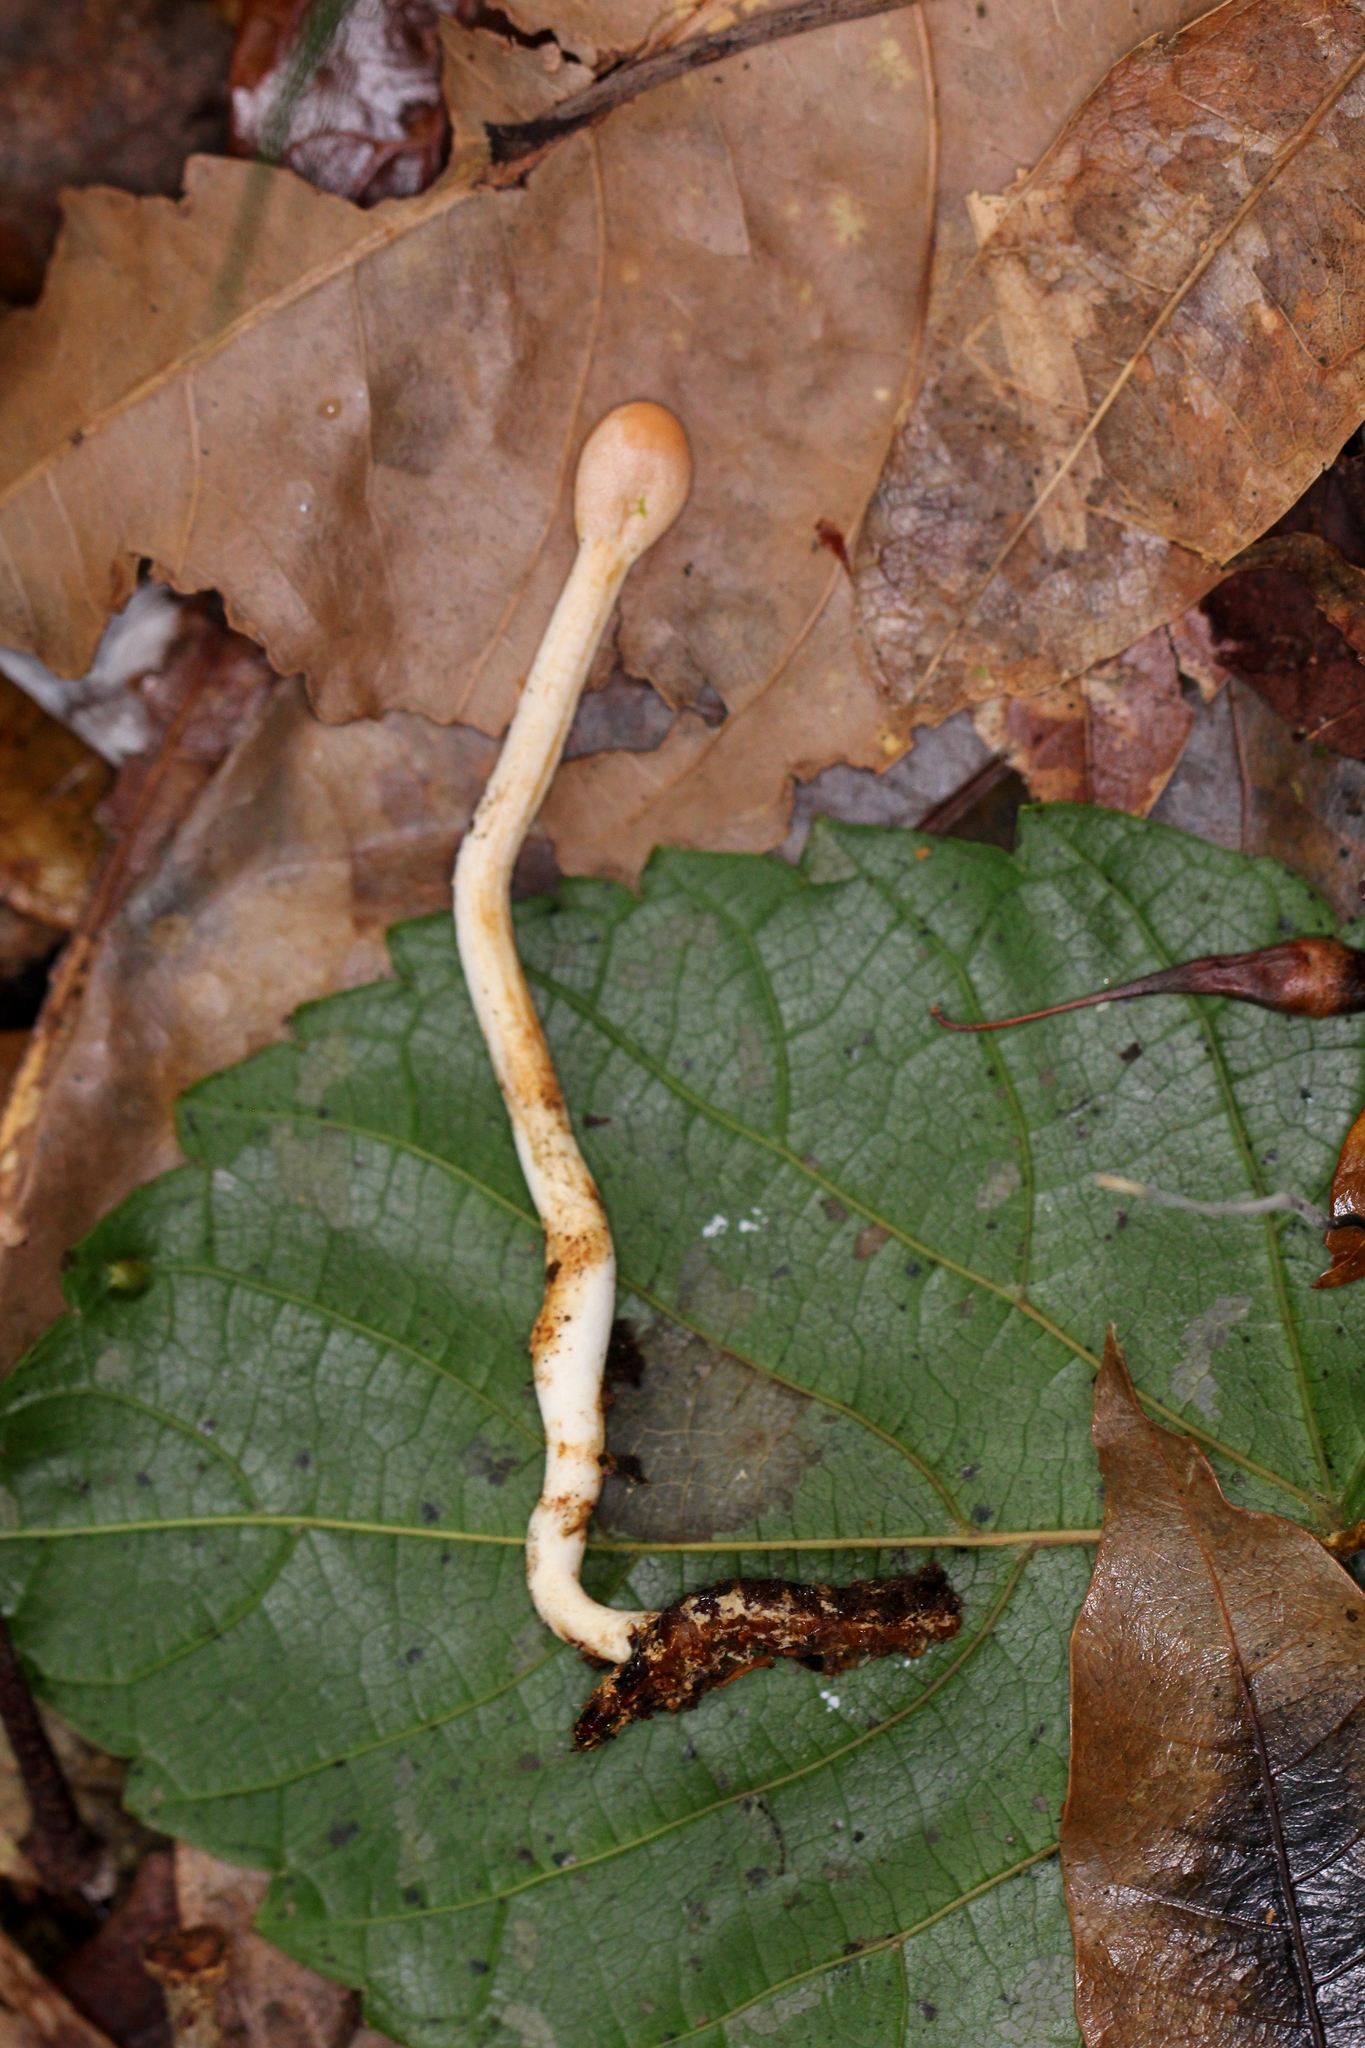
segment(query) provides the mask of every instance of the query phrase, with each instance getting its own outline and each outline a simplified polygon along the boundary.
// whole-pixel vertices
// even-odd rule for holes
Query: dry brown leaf
[[[1359,917],[1365,897],[1365,766],[1334,756],[1324,743],[1298,739],[1259,693],[1235,678],[1199,715],[1183,757],[1151,815],[1158,820],[1221,845],[1282,860],[1320,891],[1341,920]]]
[[[887,685],[922,717],[1000,693],[1036,692],[1090,669],[1186,608],[1218,578],[1218,566],[1281,515],[1336,452],[1365,412],[1359,291],[1365,240],[1353,194],[1365,165],[1365,17],[1345,0],[1234,0],[1169,42],[1146,43],[1117,66],[1033,174],[998,201],[977,201],[978,226],[993,229],[942,315],[922,392],[901,431],[862,536],[859,594]]]
[[[974,719],[978,733],[1022,774],[1035,801],[1091,802],[1145,817],[1160,797],[1179,760],[1195,722],[1195,712],[1185,700],[1169,631],[1160,627],[1110,662],[1099,665],[1077,680],[1034,695],[992,698],[977,708]]]
[[[106,2035],[85,2020],[8,1934],[0,1929],[0,2039],[6,2048],[113,2048]]]
[[[1257,2048],[1273,2040],[1320,2048],[1359,2043],[1364,1972],[1359,1901],[1365,1810],[1365,1595],[1308,1530],[1277,1516],[1232,1508],[1196,1444],[1152,1423],[1142,1412],[1111,1330],[1095,1392],[1094,1436],[1105,1486],[1105,1516],[1094,1576],[1071,1642],[1072,1751],[1061,1855],[1077,1953],[1077,2017],[1089,2048]]]
[[[815,545],[819,520],[853,541],[919,325],[928,198],[928,71],[910,11],[779,45],[651,96],[540,165],[525,192],[468,193],[457,171],[421,199],[361,215],[278,174],[196,162],[182,207],[134,207],[110,194],[82,196],[44,307],[0,335],[13,421],[0,533],[16,566],[0,599],[0,633],[42,645],[55,667],[78,669],[139,552],[186,585],[216,582],[282,670],[310,666],[325,717],[396,703],[500,731],[571,547],[562,486],[583,419],[645,388],[679,407],[697,444],[699,485],[687,517],[627,590],[618,643],[624,667],[684,707],[712,689],[733,714],[718,731],[682,719],[656,753],[568,767],[549,818],[567,867],[630,875],[657,841],[758,848],[783,837],[791,781],[840,758],[881,768],[910,741],[857,658],[849,593],[833,556]],[[964,197],[1030,161],[1136,31],[1171,27],[1193,11],[1189,1],[1047,0],[983,17],[972,0],[935,0],[931,30],[942,87],[945,180],[937,230],[950,272],[969,224]],[[523,116],[573,84],[569,63],[552,80],[543,53],[450,31],[453,105]],[[647,33],[710,25],[714,12],[583,1],[553,9],[560,44],[587,57]],[[524,0],[511,18],[533,34],[549,19],[539,0]],[[80,339],[92,305],[102,335]]]
[[[260,702],[252,724],[157,864],[128,898],[94,957],[84,1002],[48,1079],[14,1232],[25,1240],[0,1254],[0,1360],[12,1363],[61,1309],[60,1266],[63,1253],[129,1188],[178,1162],[171,1111],[188,1084],[279,1037],[297,1004],[389,972],[383,933],[398,919],[448,907],[453,851],[496,753],[495,743],[464,728],[440,728],[401,712],[335,729],[318,724],[296,682],[285,682]],[[553,882],[553,862],[544,838],[531,842],[542,858],[539,886]]]
[[[710,682],[737,712],[788,676],[842,665],[849,689],[863,689],[849,637],[818,648],[812,631],[842,572],[813,539],[820,518],[853,531],[884,454],[916,337],[927,246],[932,136],[917,13],[907,9],[778,44],[655,93],[554,152],[519,190],[473,192],[457,174],[418,199],[361,212],[261,167],[194,160],[182,206],[81,195],[43,304],[0,327],[6,458],[0,521],[0,638],[36,647],[54,669],[80,670],[142,555],[179,588],[216,586],[280,672],[309,671],[322,715],[340,719],[397,705],[500,732],[573,548],[564,481],[585,424],[615,401],[646,392],[675,406],[693,438],[697,480],[686,516],[628,586],[617,639],[624,663],[682,705]]]
[[[221,2003],[224,2048],[344,2048],[358,2037],[359,1998],[289,1958],[252,1931],[252,1921],[270,1882],[268,1873],[237,1868],[183,1842],[175,1850],[175,1879],[181,1926],[215,1925],[231,1939],[231,1961]],[[392,2048],[385,2037],[360,2029],[361,2048]]]
[[[1242,677],[1268,700],[1298,735],[1321,741],[1335,752],[1358,758],[1365,757],[1365,666],[1342,629],[1315,604],[1301,577],[1285,568],[1272,566],[1247,569],[1233,576],[1206,597],[1201,608],[1207,618],[1219,667]],[[1359,639],[1365,613],[1354,606],[1355,619],[1346,621]]]
[[[561,48],[592,69],[600,69],[612,55],[635,49],[655,40],[660,26],[669,31],[690,27],[698,14],[706,10],[705,0],[676,0],[676,5],[662,0],[509,0],[504,11],[517,29],[529,37],[551,32]]]

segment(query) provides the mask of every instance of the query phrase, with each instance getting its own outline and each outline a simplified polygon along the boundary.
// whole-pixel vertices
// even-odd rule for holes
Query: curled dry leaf
[[[1071,1641],[1072,1755],[1062,1830],[1063,1870],[1077,1953],[1077,2013],[1087,2048],[1248,2048],[1274,2039],[1341,2048],[1361,2041],[1365,1977],[1359,1905],[1365,1809],[1365,1596],[1316,1539],[1291,1521],[1230,1506],[1201,1450],[1144,1416],[1111,1330],[1095,1392],[1093,1432],[1106,1487],[1105,1517],[1093,1580]]]
[[[0,1253],[0,1356],[11,1363],[61,1307],[61,1257],[121,1193],[176,1160],[172,1107],[182,1086],[280,1035],[291,1007],[384,971],[383,929],[402,914],[447,906],[455,842],[471,814],[496,747],[466,728],[442,729],[401,713],[343,728],[324,728],[310,715],[298,684],[286,681],[262,699],[223,768],[114,918],[92,963],[85,998],[50,1072],[12,1234],[23,1240]],[[553,876],[543,839],[541,877]]]
[[[322,49],[311,48],[312,0],[247,0],[240,14],[231,72],[232,154],[282,163],[318,187],[370,206],[385,198],[410,197],[426,188],[441,170],[449,149],[449,121],[440,88],[440,50],[437,15],[429,0],[348,0]]]
[[[858,570],[864,619],[889,686],[924,717],[972,699],[1044,688],[1090,669],[1185,609],[1218,579],[1221,565],[1278,518],[1336,453],[1365,412],[1358,288],[1365,248],[1354,198],[1365,152],[1365,18],[1356,6],[1303,0],[1239,0],[1165,41],[1153,38],[1116,66],[1033,174],[992,205],[995,225],[943,314],[922,391],[901,431],[863,532]]]
[[[1336,1288],[1365,1278],[1365,1110],[1361,1112],[1344,1141],[1331,1186],[1331,1226],[1323,1239],[1331,1256],[1330,1266],[1317,1282],[1318,1287]]]
[[[222,625],[211,604],[186,607],[162,672],[143,678],[143,697],[152,739],[145,753],[126,760],[103,815],[116,834],[115,843],[86,896],[52,976],[37,1023],[26,1045],[0,1119],[0,1246],[9,1251],[25,1243],[33,1210],[35,1162],[47,1144],[46,1114],[56,1072],[82,1022],[81,1014],[102,938],[133,889],[150,876],[215,772],[249,726],[273,680],[257,648]],[[93,1075],[77,1071],[78,1087],[87,1095]],[[116,1118],[129,1108],[127,1099],[105,1111]]]

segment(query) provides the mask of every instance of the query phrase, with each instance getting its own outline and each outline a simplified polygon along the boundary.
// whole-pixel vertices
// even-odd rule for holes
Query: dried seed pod
[[[782,1656],[831,1675],[866,1659],[897,1652],[912,1657],[959,1632],[961,1604],[940,1565],[932,1561],[912,1574],[836,1587],[795,1584],[775,1579],[730,1579],[685,1596],[657,1615],[637,1639],[632,1655],[597,1686],[574,1725],[574,1743],[579,1750],[594,1750],[634,1721],[695,1708],[706,1693]]]
[[[1321,1018],[1365,1011],[1365,953],[1332,938],[1303,937],[1244,954],[1207,956],[1026,1015],[978,1023],[954,1023],[933,1006],[931,1013],[941,1026],[955,1032],[993,1031],[1104,1003],[1157,994],[1215,995],[1251,1003],[1284,1014]],[[1314,1286],[1337,1287],[1365,1277],[1365,1115],[1362,1111],[1343,1144],[1332,1186],[1332,1226],[1324,1236],[1332,1263]]]
[[[1333,938],[1303,937],[1244,954],[1204,956],[1031,1013],[1005,1019],[974,1023],[950,1021],[935,1005],[930,1011],[936,1022],[950,1031],[973,1033],[1005,1029],[1087,1007],[1144,996],[1168,994],[1218,996],[1247,1002],[1281,1013],[1319,1018],[1365,1011],[1365,953]]]

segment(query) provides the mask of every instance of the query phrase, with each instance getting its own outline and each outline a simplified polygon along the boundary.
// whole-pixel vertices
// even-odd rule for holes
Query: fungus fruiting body
[[[598,424],[582,450],[574,492],[578,553],[522,691],[501,755],[459,853],[455,874],[455,921],[463,971],[508,1111],[523,1173],[545,1231],[546,1287],[530,1346],[546,1442],[545,1482],[526,1539],[528,1583],[536,1610],[557,1635],[599,1658],[623,1663],[650,1613],[607,1609],[584,1593],[579,1578],[588,1521],[601,1489],[604,1440],[601,1381],[615,1307],[615,1258],[601,1197],[576,1144],[552,1060],[518,959],[511,921],[510,882],[516,855],[552,781],[591,661],[631,566],[673,523],[689,494],[691,463],[687,439],[676,417],[659,405],[635,402],[615,409]]]
[[[587,1529],[606,1468],[602,1381],[615,1313],[615,1258],[604,1205],[575,1141],[555,1069],[516,953],[509,890],[514,861],[555,771],[591,661],[631,564],[672,524],[687,498],[691,467],[687,440],[676,418],[656,404],[634,403],[610,412],[590,436],[580,459],[575,496],[578,554],[523,689],[504,747],[455,864],[455,921],[464,975],[511,1121],[521,1167],[545,1231],[545,1292],[529,1344],[546,1440],[544,1481],[527,1536],[527,1579],[535,1609],[554,1632],[594,1659],[619,1667],[594,1694],[575,1728],[577,1747],[594,1748],[634,1720],[696,1705],[705,1692],[782,1655],[829,1672],[896,1649],[912,1656],[957,1631],[960,1604],[936,1565],[909,1577],[834,1588],[738,1579],[687,1596],[662,1613],[609,1609],[589,1597],[579,1581]]]

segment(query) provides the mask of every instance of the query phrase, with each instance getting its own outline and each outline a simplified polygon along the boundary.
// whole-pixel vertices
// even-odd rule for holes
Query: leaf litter
[[[732,806],[739,837],[777,816],[800,722],[831,759],[850,720],[865,737],[882,716],[853,655],[848,579],[814,541],[821,517],[852,531],[875,481],[918,335],[932,180],[926,68],[913,9],[826,30],[665,88],[551,154],[520,189],[476,191],[458,165],[421,198],[362,212],[261,167],[196,158],[179,208],[85,195],[39,308],[4,323],[8,574],[0,638],[36,648],[55,669],[80,669],[139,556],[181,589],[213,584],[280,673],[306,670],[324,718],[401,707],[499,732],[570,547],[564,480],[584,420],[645,389],[687,418],[699,475],[689,518],[625,597],[616,641],[624,665],[685,709],[708,682],[746,731],[745,762],[772,759],[768,784]],[[643,766],[620,762],[621,798],[592,775],[583,810],[613,816],[616,867],[629,872],[657,838],[688,835],[693,800],[713,819],[731,791],[698,763],[738,751],[734,735],[686,720]],[[112,329],[128,337],[112,363],[95,337]],[[566,816],[558,829],[575,852],[587,826]],[[241,242],[243,208],[261,210],[250,244]]]
[[[994,201],[992,227],[937,324],[919,394],[901,429],[859,543],[861,609],[888,689],[922,716],[978,698],[1044,689],[1078,676],[1184,611],[1218,580],[1221,566],[1290,507],[1358,426],[1361,410],[1360,340],[1350,311],[1360,238],[1352,201],[1365,45],[1357,9],[1238,0],[1170,38],[1144,43],[1114,69],[1036,169]]]
[[[15,560],[29,597],[0,630],[68,673],[79,669],[137,554],[183,585],[216,581],[236,622],[263,638],[278,670],[309,666],[326,717],[392,702],[499,730],[542,596],[562,572],[564,407],[597,408],[644,385],[682,408],[716,492],[697,504],[704,550],[657,566],[623,616],[619,647],[627,674],[650,679],[674,707],[729,706],[730,721],[680,719],[649,759],[588,763],[561,779],[552,824],[564,866],[632,873],[657,840],[758,847],[781,839],[789,779],[838,758],[881,768],[911,736],[863,677],[847,590],[815,539],[821,521],[854,538],[921,324],[932,139],[924,111],[933,68],[940,73],[939,270],[950,273],[965,193],[1032,159],[1136,30],[1173,27],[1191,6],[1085,5],[1059,44],[1024,15],[984,23],[968,0],[944,0],[926,56],[911,14],[831,32],[853,122],[816,47],[753,53],[696,104],[680,85],[616,116],[570,166],[542,165],[524,194],[467,194],[456,169],[420,200],[365,216],[313,200],[283,174],[195,160],[181,208],[129,208],[92,195],[71,199],[74,230],[32,327],[7,325],[14,475],[51,476],[72,517],[80,563],[45,542],[41,494]],[[548,84],[540,53],[446,24],[457,127],[474,49],[527,112]],[[311,360],[360,396],[322,424],[301,411],[294,365],[310,320],[334,336],[355,333],[356,308],[331,316],[354,276],[367,359],[333,341]],[[649,23],[582,9],[557,21],[561,42],[588,60]],[[176,363],[217,420],[251,398],[248,419],[229,436],[186,437]],[[448,305],[447,234],[479,279],[479,308]],[[123,340],[115,360],[72,353],[85,307]],[[404,280],[376,331],[366,281],[398,265]],[[120,477],[108,528],[89,495],[112,460]],[[373,488],[355,444],[368,392],[375,430]],[[451,387],[466,394],[461,426],[430,406]],[[581,351],[547,357],[534,339],[553,328]],[[456,607],[444,563],[429,562],[437,541],[461,566]],[[607,253],[595,342],[581,331]],[[226,289],[240,310],[218,345]],[[574,399],[583,348],[591,352],[590,384]],[[589,158],[596,151],[604,179],[600,216]],[[130,467],[111,451],[131,434],[138,450]],[[547,24],[525,9],[513,18],[531,36]],[[402,467],[407,445],[423,448],[421,474]],[[129,486],[155,470],[155,498]],[[261,210],[249,253],[238,245]]]
[[[1095,1391],[1094,1434],[1105,1491],[1105,1517],[1093,1579],[1072,1637],[1072,1759],[1061,1832],[1062,1862],[1077,1949],[1077,2014],[1086,2048],[1163,2048],[1172,2041],[1229,2048],[1278,2034],[1342,2048],[1361,2039],[1361,1921],[1358,1913],[1362,1756],[1365,1746],[1365,1602],[1355,1581],[1296,1523],[1231,1505],[1199,1447],[1144,1416],[1111,1329]]]
[[[1128,795],[1132,809],[1146,809],[1160,794],[1160,787],[1171,771],[1171,765],[1179,752],[1179,741],[1173,741],[1170,735],[1181,728],[1181,719],[1185,719],[1185,730],[1193,720],[1193,714],[1184,699],[1179,707],[1173,702],[1169,724],[1169,732],[1162,735],[1162,750],[1157,751],[1153,766],[1146,766],[1142,760],[1134,760],[1132,753],[1132,738],[1128,743],[1130,750],[1128,758],[1119,744],[1115,750],[1115,761],[1119,775],[1128,773],[1128,787],[1123,795]],[[1119,664],[1119,675],[1115,680],[1120,687],[1105,698],[1105,692],[1091,688],[1091,678],[1087,677],[1087,688],[1085,688],[1085,710],[1082,717],[1091,729],[1087,735],[1087,753],[1093,761],[1098,752],[1103,752],[1103,748],[1096,749],[1093,743],[1096,731],[1103,731],[1103,720],[1106,715],[1112,715],[1117,704],[1117,714],[1120,720],[1128,708],[1121,700],[1124,696],[1124,676],[1121,676],[1121,664]],[[854,1257],[873,1257],[880,1248],[880,1243],[873,1243],[865,1254],[858,1250]],[[539,2015],[529,2007],[520,2007],[520,2011],[530,2014],[530,2019],[535,2019]],[[840,1705],[831,1693],[833,1704],[829,1704],[829,1712],[835,1712]],[[860,1952],[866,1948],[876,1948],[876,1944],[863,1944],[854,1944]],[[301,1180],[295,1179],[295,1184],[301,1188],[307,1188],[307,1176]],[[810,2005],[804,2002],[804,1993],[802,1993],[802,2011],[810,2011]],[[755,2009],[755,2032],[764,2032],[757,2024],[757,2009]],[[787,1996],[785,2001],[777,2001],[784,2006],[784,2012],[792,1994]],[[933,2010],[933,2000],[921,2001],[921,2007],[928,2004]],[[1027,759],[1027,755],[1022,752],[1016,756],[1023,762]],[[1095,707],[1099,701],[1099,719],[1095,719]],[[1037,2008],[1041,2012],[1048,2002],[1044,1996],[1044,2004]],[[868,1229],[864,1229],[859,1241],[868,1234]],[[877,1225],[869,1228],[878,1231],[883,1228]],[[708,2023],[703,2015],[698,2023]],[[510,2013],[519,2007],[507,2007]],[[1140,690],[1136,690],[1133,696],[1140,696]],[[1138,707],[1138,715],[1142,715],[1142,707]],[[793,2011],[788,2017],[795,2017]]]

